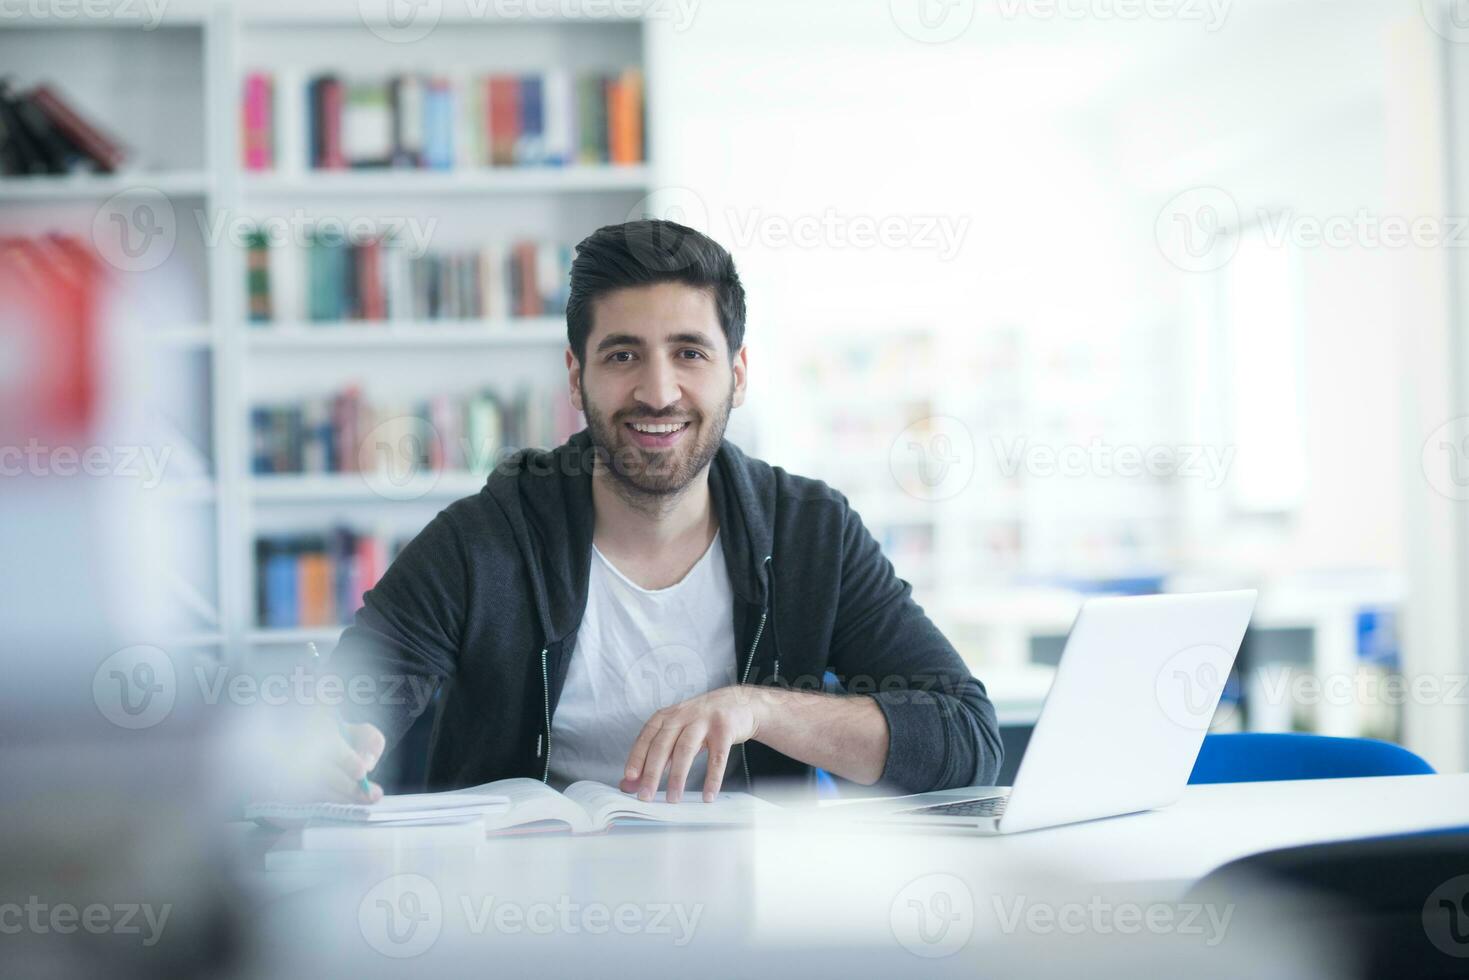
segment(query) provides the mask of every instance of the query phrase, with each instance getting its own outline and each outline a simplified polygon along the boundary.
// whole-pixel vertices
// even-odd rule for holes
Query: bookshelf
[[[135,151],[124,173],[0,178],[0,232],[34,234],[57,227],[84,237],[101,201],[151,191],[161,193],[177,212],[178,242],[166,263],[146,275],[183,293],[174,317],[143,317],[141,354],[174,384],[156,408],[169,418],[168,440],[190,443],[198,462],[160,488],[158,499],[167,519],[206,529],[207,553],[174,569],[191,614],[160,626],[159,646],[211,652],[234,665],[314,641],[326,650],[340,636],[341,626],[270,627],[257,619],[255,545],[258,538],[329,533],[335,527],[355,528],[395,543],[409,537],[449,501],[477,492],[484,480],[462,471],[418,473],[395,498],[359,473],[252,474],[251,408],[264,403],[317,398],[354,383],[390,404],[475,390],[555,392],[563,388],[564,320],[558,315],[308,322],[299,301],[282,302],[270,322],[249,321],[246,245],[218,228],[288,216],[307,221],[414,216],[433,229],[432,246],[445,252],[524,240],[571,245],[600,225],[636,217],[657,182],[651,163],[472,167],[457,159],[453,170],[393,169],[312,170],[304,159],[301,106],[288,106],[275,120],[283,135],[271,170],[246,168],[241,128],[245,79],[257,71],[275,78],[277,102],[295,103],[297,87],[321,72],[356,77],[443,73],[605,72],[645,68],[646,21],[619,3],[614,16],[479,16],[496,10],[447,0],[433,32],[400,44],[388,24],[366,23],[356,0],[300,3],[177,0],[156,24],[125,18],[54,17],[47,5],[31,5],[0,22],[0,58],[22,86],[48,81]],[[299,249],[289,243],[270,263],[282,292],[303,289]],[[644,76],[642,127],[648,145],[652,81]]]

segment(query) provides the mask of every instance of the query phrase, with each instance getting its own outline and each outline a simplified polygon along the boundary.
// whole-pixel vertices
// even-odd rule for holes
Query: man
[[[678,803],[688,786],[708,800],[723,786],[753,791],[820,768],[851,780],[910,792],[994,782],[1002,756],[994,712],[982,686],[919,607],[842,494],[749,457],[723,438],[730,411],[744,402],[747,380],[744,291],[729,253],[704,235],[670,221],[639,221],[600,229],[580,244],[571,271],[566,359],[570,398],[588,425],[555,451],[523,451],[496,469],[481,492],[446,508],[407,546],[365,600],[333,659],[337,673],[409,678],[402,691],[444,683],[430,757],[429,786],[441,789],[524,775],[561,785],[589,777],[650,800],[666,782],[666,800]],[[347,730],[334,776],[338,796],[364,797],[355,787],[423,706],[403,699]],[[844,693],[823,692],[826,672],[836,674]]]

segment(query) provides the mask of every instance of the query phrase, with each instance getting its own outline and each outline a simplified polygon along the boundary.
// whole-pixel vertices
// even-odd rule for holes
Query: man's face
[[[592,302],[592,329],[586,344],[585,364],[579,364],[569,347],[566,354],[573,405],[585,413],[592,442],[611,456],[613,476],[644,494],[665,495],[681,491],[708,465],[721,443],[731,409],[744,401],[746,359],[743,347],[732,360],[711,293],[675,282],[615,290]]]

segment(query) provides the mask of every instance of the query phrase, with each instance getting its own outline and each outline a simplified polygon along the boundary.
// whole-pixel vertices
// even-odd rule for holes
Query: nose
[[[655,357],[646,360],[633,392],[633,398],[654,411],[660,411],[678,402],[681,396],[681,390],[676,373],[673,368],[665,359]]]

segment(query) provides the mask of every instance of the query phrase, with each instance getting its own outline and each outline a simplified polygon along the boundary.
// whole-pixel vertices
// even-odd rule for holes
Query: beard
[[[581,391],[589,435],[598,457],[606,462],[606,468],[620,488],[632,499],[660,498],[676,495],[683,491],[712,460],[722,443],[733,401],[734,383],[712,417],[696,412],[668,412],[669,416],[689,417],[688,429],[678,443],[666,449],[646,449],[636,444],[628,434],[625,422],[630,418],[653,422],[658,417],[637,409],[605,415],[590,400],[583,382]]]

